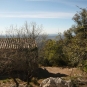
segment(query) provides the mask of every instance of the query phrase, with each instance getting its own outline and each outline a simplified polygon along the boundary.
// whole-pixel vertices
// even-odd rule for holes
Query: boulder
[[[66,81],[61,78],[57,77],[57,78],[50,77],[46,79],[45,79],[41,82],[40,87],[73,87],[71,83],[71,80],[67,81]]]

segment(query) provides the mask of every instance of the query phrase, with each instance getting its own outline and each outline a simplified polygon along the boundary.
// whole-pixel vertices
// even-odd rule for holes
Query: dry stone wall
[[[29,64],[29,66],[32,70],[36,68],[34,67],[37,67],[38,51],[37,46],[35,40],[33,40],[29,38],[0,38],[0,72],[4,70],[8,71],[6,70],[10,68],[9,67],[10,65],[13,69],[14,67],[14,70],[21,70],[23,71],[27,69],[27,64]]]
[[[36,43],[35,40],[33,40],[29,38],[0,38],[0,49],[12,49],[25,48],[31,48],[36,47]]]

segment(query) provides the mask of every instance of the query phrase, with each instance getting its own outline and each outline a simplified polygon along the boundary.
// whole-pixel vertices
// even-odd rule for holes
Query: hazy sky
[[[15,27],[15,25],[20,26],[24,25],[25,21],[29,22],[28,23],[32,22],[36,22],[37,25],[41,25],[41,24],[43,25],[43,29],[46,33],[50,34],[54,34],[59,32],[63,32],[71,27],[74,23],[74,20],[73,22],[72,18],[77,11],[81,11],[80,10],[76,5],[80,7],[85,8],[87,7],[87,0],[0,0],[0,32],[4,31],[10,27],[10,25],[14,25]]]

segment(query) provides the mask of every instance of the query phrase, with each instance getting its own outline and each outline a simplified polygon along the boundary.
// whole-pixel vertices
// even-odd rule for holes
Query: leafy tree
[[[48,59],[48,62],[49,60],[48,65],[52,65],[53,60],[52,62],[52,60],[54,56],[55,52],[55,46],[56,42],[53,40],[47,40],[45,45],[44,48],[44,60],[47,61]]]
[[[58,35],[56,38],[56,40],[52,40],[50,39],[46,41],[44,46],[43,49],[44,49],[43,52],[44,56],[43,57],[43,62],[44,64],[42,65],[55,66],[61,66],[65,65],[63,66],[67,65],[67,61],[68,61],[66,56],[65,58],[65,55],[63,51],[63,40],[61,36],[62,35]],[[57,40],[58,37],[58,42]],[[60,39],[59,40],[59,38],[60,38]]]
[[[68,40],[72,39],[73,36],[72,29],[70,29],[64,32],[64,37]]]
[[[54,57],[55,61],[55,64],[58,66],[66,66],[68,61],[66,56],[63,50],[64,46],[64,42],[63,39],[58,40],[56,43],[56,47],[55,45],[56,48]]]
[[[77,43],[79,47],[79,52],[81,52],[79,53],[80,54],[80,59],[82,57],[83,59],[86,59],[86,56],[85,55],[86,55],[86,50],[87,50],[86,46],[87,47],[87,44],[86,43],[87,43],[87,9],[84,8],[80,8],[82,10],[78,13],[75,14],[75,16],[73,17],[73,19],[76,22],[76,26],[77,26],[74,31],[75,31],[75,33],[76,35],[75,35],[75,38],[77,40]],[[84,58],[85,57],[85,58]]]
[[[83,8],[79,8],[81,9],[81,11],[75,14],[73,18],[73,19],[76,23],[76,27],[74,31],[77,37],[82,39],[86,39],[87,35],[87,9]]]
[[[66,54],[69,60],[71,65],[74,66],[80,64],[78,63],[82,63],[82,61],[86,59],[87,61],[87,43],[86,45],[87,41],[87,10],[82,8],[81,9],[80,7],[81,11],[76,13],[73,18],[74,22],[75,20],[76,25],[68,30],[69,31],[65,32],[64,31],[65,39],[64,38],[66,46],[64,46],[64,51]]]

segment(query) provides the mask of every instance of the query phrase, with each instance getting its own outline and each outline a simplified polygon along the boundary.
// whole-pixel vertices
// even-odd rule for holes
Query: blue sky
[[[71,27],[74,23],[74,20],[73,22],[72,18],[77,11],[81,11],[80,10],[76,5],[80,7],[85,8],[87,7],[87,0],[0,0],[0,32],[4,34],[4,30],[5,32],[11,24],[12,25],[23,26],[26,20],[28,23],[35,22],[36,22],[37,25],[41,25],[42,23],[43,27],[43,30],[48,34],[57,34],[59,32],[63,33],[63,32]]]

